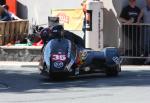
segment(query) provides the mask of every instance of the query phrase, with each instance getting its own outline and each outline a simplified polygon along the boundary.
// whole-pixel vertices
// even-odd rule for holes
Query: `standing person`
[[[122,9],[119,19],[122,24],[123,24],[122,29],[123,30],[123,34],[129,39],[128,42],[131,41],[131,48],[133,48],[128,51],[127,50],[127,54],[134,56],[141,55],[138,53],[138,49],[139,43],[138,45],[140,38],[140,36],[138,34],[138,30],[139,30],[138,26],[134,25],[132,25],[132,23],[136,23],[139,15],[140,14],[140,10],[139,7],[136,6],[136,0],[129,0],[129,4],[125,7]],[[129,50],[129,47],[128,48]]]
[[[83,38],[84,40],[84,44],[85,42],[86,30],[86,4],[87,0],[83,0],[81,4],[84,16],[83,19],[82,30],[84,34]]]
[[[148,24],[150,24],[150,0],[146,0],[146,4],[147,3],[145,7],[142,9],[140,14],[138,18],[138,22],[141,22],[143,17],[143,23]],[[144,50],[145,54],[144,52],[145,56],[148,56],[148,53],[150,53],[150,25],[146,26],[144,26]]]

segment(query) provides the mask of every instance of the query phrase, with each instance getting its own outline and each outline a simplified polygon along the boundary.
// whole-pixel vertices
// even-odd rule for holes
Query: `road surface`
[[[51,81],[48,79],[40,75],[38,70],[36,66],[30,65],[19,65],[21,64],[13,65],[13,62],[12,65],[0,65],[0,103],[150,103],[150,67],[148,66],[124,66],[122,67],[122,71],[118,77],[109,78],[102,74],[95,75],[89,76],[84,76],[77,78],[69,78],[68,80],[60,81]]]

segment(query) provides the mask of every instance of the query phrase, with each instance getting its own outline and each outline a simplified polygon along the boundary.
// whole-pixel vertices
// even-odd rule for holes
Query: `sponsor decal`
[[[117,64],[120,64],[122,61],[123,60],[116,56],[111,59]]]
[[[54,67],[57,68],[62,68],[64,65],[65,64],[61,61],[58,61],[54,62]]]
[[[59,22],[63,24],[65,29],[68,30],[82,30],[83,18],[84,14],[82,10],[82,8],[73,8],[75,9],[72,8],[70,9],[53,9],[51,13],[52,13],[52,16],[57,17],[59,17]]]
[[[80,55],[81,60],[85,60],[86,59],[88,55],[87,51],[82,51],[81,50]]]
[[[71,60],[67,66],[66,67],[68,71],[69,71],[71,67],[74,63],[74,60],[72,58]]]
[[[65,23],[69,23],[69,15],[68,17],[65,13],[61,12],[57,14],[57,18],[58,16],[60,21]]]

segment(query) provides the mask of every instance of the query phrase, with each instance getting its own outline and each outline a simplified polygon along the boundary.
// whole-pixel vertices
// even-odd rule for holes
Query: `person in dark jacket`
[[[9,6],[7,5],[2,5],[2,6],[7,14],[9,14],[11,18],[11,20],[22,20],[18,17],[13,13],[9,11]]]
[[[43,29],[40,34],[41,38],[42,39],[44,44],[41,51],[42,51],[43,54],[43,50],[47,43],[51,40],[56,38],[60,39],[58,38],[62,39],[60,38],[65,38],[76,44],[78,48],[84,48],[84,42],[82,38],[75,34],[69,31],[63,29],[65,28],[61,25],[57,25],[53,26],[46,28]],[[39,69],[41,69],[43,64],[43,55],[40,60],[39,67]]]
[[[5,11],[5,10],[1,5],[0,8],[0,21],[10,21],[11,19],[11,17],[9,13]]]
[[[74,42],[77,46],[81,46],[84,47],[84,42],[82,38],[75,34],[67,30],[64,30],[63,26],[61,25],[56,25],[51,27],[45,28],[43,29],[40,34],[42,39],[44,43],[45,46],[51,39],[58,38],[65,38],[71,41],[72,42]]]
[[[137,48],[137,45],[141,45],[139,44],[140,36],[138,32],[139,32],[139,27],[135,25],[132,24],[137,23],[137,20],[140,13],[140,11],[139,7],[136,6],[136,0],[129,0],[129,4],[122,9],[119,19],[122,24],[123,24],[122,26],[123,34],[129,39],[127,40],[131,42],[131,45],[127,47],[130,50],[126,50],[126,51],[125,55],[132,56],[137,56],[141,55],[139,53],[139,48]]]

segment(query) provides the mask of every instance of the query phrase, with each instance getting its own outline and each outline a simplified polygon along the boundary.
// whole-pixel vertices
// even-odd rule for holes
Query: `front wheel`
[[[54,80],[64,80],[68,79],[69,75],[66,73],[55,73],[51,72],[50,74],[49,72],[49,79],[53,81]]]
[[[111,77],[115,77],[119,75],[120,66],[116,66],[112,67],[108,67],[105,72],[107,76]]]

